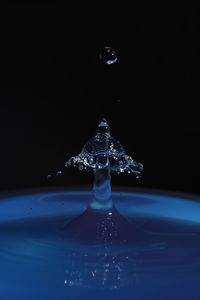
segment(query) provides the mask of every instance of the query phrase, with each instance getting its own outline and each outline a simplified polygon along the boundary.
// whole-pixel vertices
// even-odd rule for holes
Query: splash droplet
[[[56,176],[60,176],[62,173],[63,172],[59,170],[58,172],[57,170]]]
[[[51,179],[53,176],[50,174],[48,174],[47,177],[47,179]]]
[[[117,60],[117,56],[115,50],[110,47],[103,47],[101,51],[99,57],[102,62],[107,65],[109,65],[114,64]]]
[[[83,164],[79,164],[78,168],[81,172],[84,168]]]

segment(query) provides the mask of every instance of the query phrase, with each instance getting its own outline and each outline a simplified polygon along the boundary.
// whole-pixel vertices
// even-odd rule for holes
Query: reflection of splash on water
[[[132,259],[130,259],[129,255],[125,253],[117,254],[117,252],[111,245],[105,244],[105,245],[94,247],[93,250],[88,252],[87,248],[82,252],[79,250],[74,251],[68,254],[67,264],[67,268],[65,272],[65,277],[64,284],[71,287],[74,286],[79,287],[94,288],[110,290],[119,289],[123,287],[134,286],[137,278],[136,265],[136,259],[133,259],[133,252],[132,255]],[[80,245],[77,249],[81,248]]]
[[[87,171],[94,170],[97,168],[102,168],[106,167],[109,162],[109,167],[112,172],[116,172],[119,174],[126,173],[131,173],[139,178],[143,169],[143,165],[137,162],[130,156],[126,155],[125,151],[123,147],[120,142],[113,138],[110,134],[110,128],[107,123],[103,118],[98,127],[98,131],[96,135],[85,144],[80,154],[76,156],[72,157],[66,162],[65,166],[67,167],[71,166],[76,167],[80,170],[85,170]]]
[[[148,243],[132,245],[126,245],[120,248],[120,247],[107,244],[89,247],[90,246],[85,247],[81,244],[72,244],[74,249],[70,252],[68,248],[64,281],[64,285],[68,287],[78,287],[90,289],[107,290],[120,290],[126,288],[137,289],[143,283],[143,278],[151,280],[152,275],[157,278],[160,276],[169,275],[178,270],[187,270],[193,263],[193,261],[200,262],[196,258],[197,251],[192,247],[182,248],[183,244],[183,240],[178,246],[177,241],[177,237],[173,238],[173,236],[163,239],[163,236],[160,240],[152,236],[152,243]],[[191,242],[191,239],[187,238],[184,242]],[[195,255],[195,259],[190,258]],[[187,256],[187,263],[185,260]]]

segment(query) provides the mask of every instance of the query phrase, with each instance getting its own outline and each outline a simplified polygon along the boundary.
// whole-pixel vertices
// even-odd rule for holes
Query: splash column
[[[96,167],[94,173],[94,179],[93,188],[94,196],[93,200],[90,204],[90,207],[94,209],[107,210],[112,208],[113,206],[113,202],[111,196],[111,178],[109,160],[108,158],[105,158],[105,163],[103,167],[99,167],[99,163],[96,164]]]

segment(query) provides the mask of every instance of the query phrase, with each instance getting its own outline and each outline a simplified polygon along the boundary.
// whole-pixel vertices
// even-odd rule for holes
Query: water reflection
[[[66,263],[67,267],[65,273],[64,284],[67,286],[86,287],[88,288],[105,289],[111,290],[134,285],[137,279],[136,259],[133,258],[133,252],[131,259],[127,253],[117,253],[119,250],[108,244],[104,244],[106,245],[93,247],[89,252],[87,248],[81,250],[80,252],[80,247],[75,249],[72,253],[68,253]]]
[[[175,299],[184,300],[193,299],[197,300],[200,292],[199,282],[200,274],[200,226],[198,215],[200,203],[185,198],[143,193],[117,193],[113,195],[116,206],[123,215],[122,220],[116,211],[110,210],[103,214],[98,211],[98,215],[89,216],[90,211],[86,209],[86,203],[90,202],[92,197],[91,193],[85,192],[67,192],[61,191],[55,193],[49,192],[15,196],[1,199],[0,212],[0,294],[2,299],[8,299],[19,300],[15,295],[20,295],[20,300],[34,300],[35,296],[32,291],[37,291],[39,299],[63,300],[86,299],[121,299],[137,300],[146,299],[162,300]],[[75,222],[79,222],[81,213],[85,226],[79,226],[74,240],[69,236],[67,230],[67,223],[72,230]],[[127,225],[116,227],[120,222],[127,220]],[[31,211],[31,215],[26,214]]]

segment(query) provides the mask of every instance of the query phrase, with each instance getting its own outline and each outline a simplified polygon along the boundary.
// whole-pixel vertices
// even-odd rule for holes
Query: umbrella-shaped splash
[[[122,145],[114,138],[110,134],[110,128],[105,118],[103,118],[98,126],[98,130],[96,135],[92,138],[84,145],[80,154],[72,157],[66,162],[65,166],[67,167],[71,166],[76,167],[80,170],[94,171],[94,183],[93,187],[94,195],[94,200],[89,206],[96,209],[108,209],[113,206],[111,196],[111,187],[110,183],[111,179],[111,172],[116,172],[119,174],[127,172],[136,176],[136,178],[139,178],[143,169],[143,165],[135,161],[132,157],[127,155]]]
[[[134,175],[139,178],[143,169],[143,165],[137,162],[131,157],[127,155],[122,145],[110,135],[110,128],[105,118],[103,118],[98,126],[97,134],[85,144],[80,154],[72,157],[66,162],[65,167],[76,167],[80,170],[94,171],[93,198],[85,212],[80,216],[67,225],[65,229],[68,235],[85,241],[94,242],[125,242],[133,238],[136,239],[142,235],[137,230],[130,227],[128,222],[116,209],[113,203],[111,188],[111,173],[116,172],[119,174],[127,172]]]
[[[133,173],[136,177],[140,177],[143,169],[143,165],[141,163],[137,163],[132,157],[127,155],[122,145],[114,138],[110,134],[110,128],[105,118],[103,118],[98,126],[98,130],[96,135],[92,138],[84,145],[80,154],[76,156],[72,157],[66,162],[66,167],[70,166],[77,167],[81,170],[96,170],[108,167],[111,172],[117,172],[118,174],[127,172],[128,173]]]

